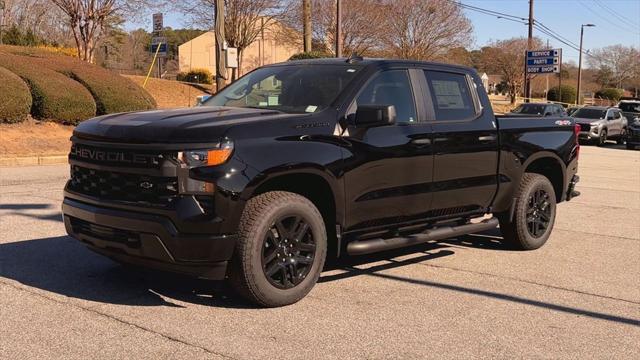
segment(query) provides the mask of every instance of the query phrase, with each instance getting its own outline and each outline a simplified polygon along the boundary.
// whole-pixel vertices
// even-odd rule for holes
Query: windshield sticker
[[[305,112],[310,113],[312,113],[316,111],[318,107],[319,106],[312,105],[308,105],[305,111]]]
[[[268,105],[271,106],[275,106],[279,105],[279,98],[276,94],[276,96],[270,96],[272,95],[268,96]]]

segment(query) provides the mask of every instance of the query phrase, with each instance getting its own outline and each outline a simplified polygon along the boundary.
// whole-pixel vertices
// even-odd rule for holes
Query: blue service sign
[[[160,46],[159,53],[166,53],[167,51],[167,44],[165,43],[161,43]],[[159,44],[151,44],[150,50],[153,54],[154,53],[157,51],[158,45]]]
[[[544,66],[527,66],[527,73],[530,74],[536,74],[555,73],[559,73],[560,69],[558,65],[546,65]]]
[[[555,57],[551,57],[553,58],[537,58],[527,59],[527,65],[551,65],[558,64],[559,62],[559,58]]]
[[[527,51],[527,58],[532,58],[557,57],[561,56],[561,49],[552,49],[548,50],[541,50]]]

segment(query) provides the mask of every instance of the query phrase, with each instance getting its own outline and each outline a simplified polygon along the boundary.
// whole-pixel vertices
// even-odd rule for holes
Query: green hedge
[[[331,54],[319,51],[312,51],[310,52],[303,52],[292,55],[289,59],[289,61],[298,60],[315,59],[332,57],[332,55]]]
[[[619,101],[621,97],[622,97],[624,92],[622,89],[612,88],[605,88],[596,92],[595,95],[596,98],[606,99],[615,101]]]
[[[557,101],[571,104],[575,103],[576,97],[576,90],[573,86],[567,85],[562,85],[562,94],[561,92],[562,99],[560,99],[559,87],[557,86],[550,89],[547,95],[547,100],[552,101]]]
[[[99,115],[121,112],[155,109],[157,105],[155,101],[149,93],[130,80],[106,69],[64,56],[52,56],[47,59],[47,66],[54,70],[64,74],[77,81],[87,88],[95,100],[97,113]]]
[[[181,72],[178,74],[176,79],[179,81],[195,83],[204,84],[213,84],[213,76],[211,72],[207,69],[194,69],[187,72]]]
[[[24,121],[30,112],[32,104],[32,99],[29,87],[21,78],[4,68],[0,66],[0,95],[0,110],[0,123],[15,123]]]
[[[92,95],[83,85],[56,71],[50,69],[45,66],[46,61],[35,57],[14,55],[0,52],[0,63],[4,67],[22,78],[30,87],[32,98],[31,114],[36,118],[74,124],[96,115],[96,106]],[[4,101],[4,96],[0,95],[0,101]]]

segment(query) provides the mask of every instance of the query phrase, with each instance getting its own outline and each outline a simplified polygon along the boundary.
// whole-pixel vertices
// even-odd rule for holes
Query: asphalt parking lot
[[[295,358],[470,358],[485,357],[514,358],[640,358],[640,153],[611,144],[606,148],[582,146],[579,172],[581,197],[560,205],[554,232],[546,246],[534,252],[509,251],[500,245],[497,231],[428,244],[419,247],[342,262],[325,271],[315,289],[298,304],[278,309],[257,309],[237,298],[221,283],[204,282],[152,272],[142,273],[116,264],[93,253],[66,235],[60,217],[61,190],[68,174],[67,165],[0,169],[0,358],[232,358],[236,359]]]

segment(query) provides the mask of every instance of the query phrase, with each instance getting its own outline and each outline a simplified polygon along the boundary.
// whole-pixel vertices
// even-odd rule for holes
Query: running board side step
[[[449,238],[488,230],[496,228],[500,223],[496,217],[484,220],[478,223],[473,223],[457,226],[440,227],[435,229],[425,231],[425,232],[404,237],[398,237],[386,239],[381,238],[359,241],[350,242],[347,246],[347,253],[350,255],[361,255],[410,246],[427,242]]]

